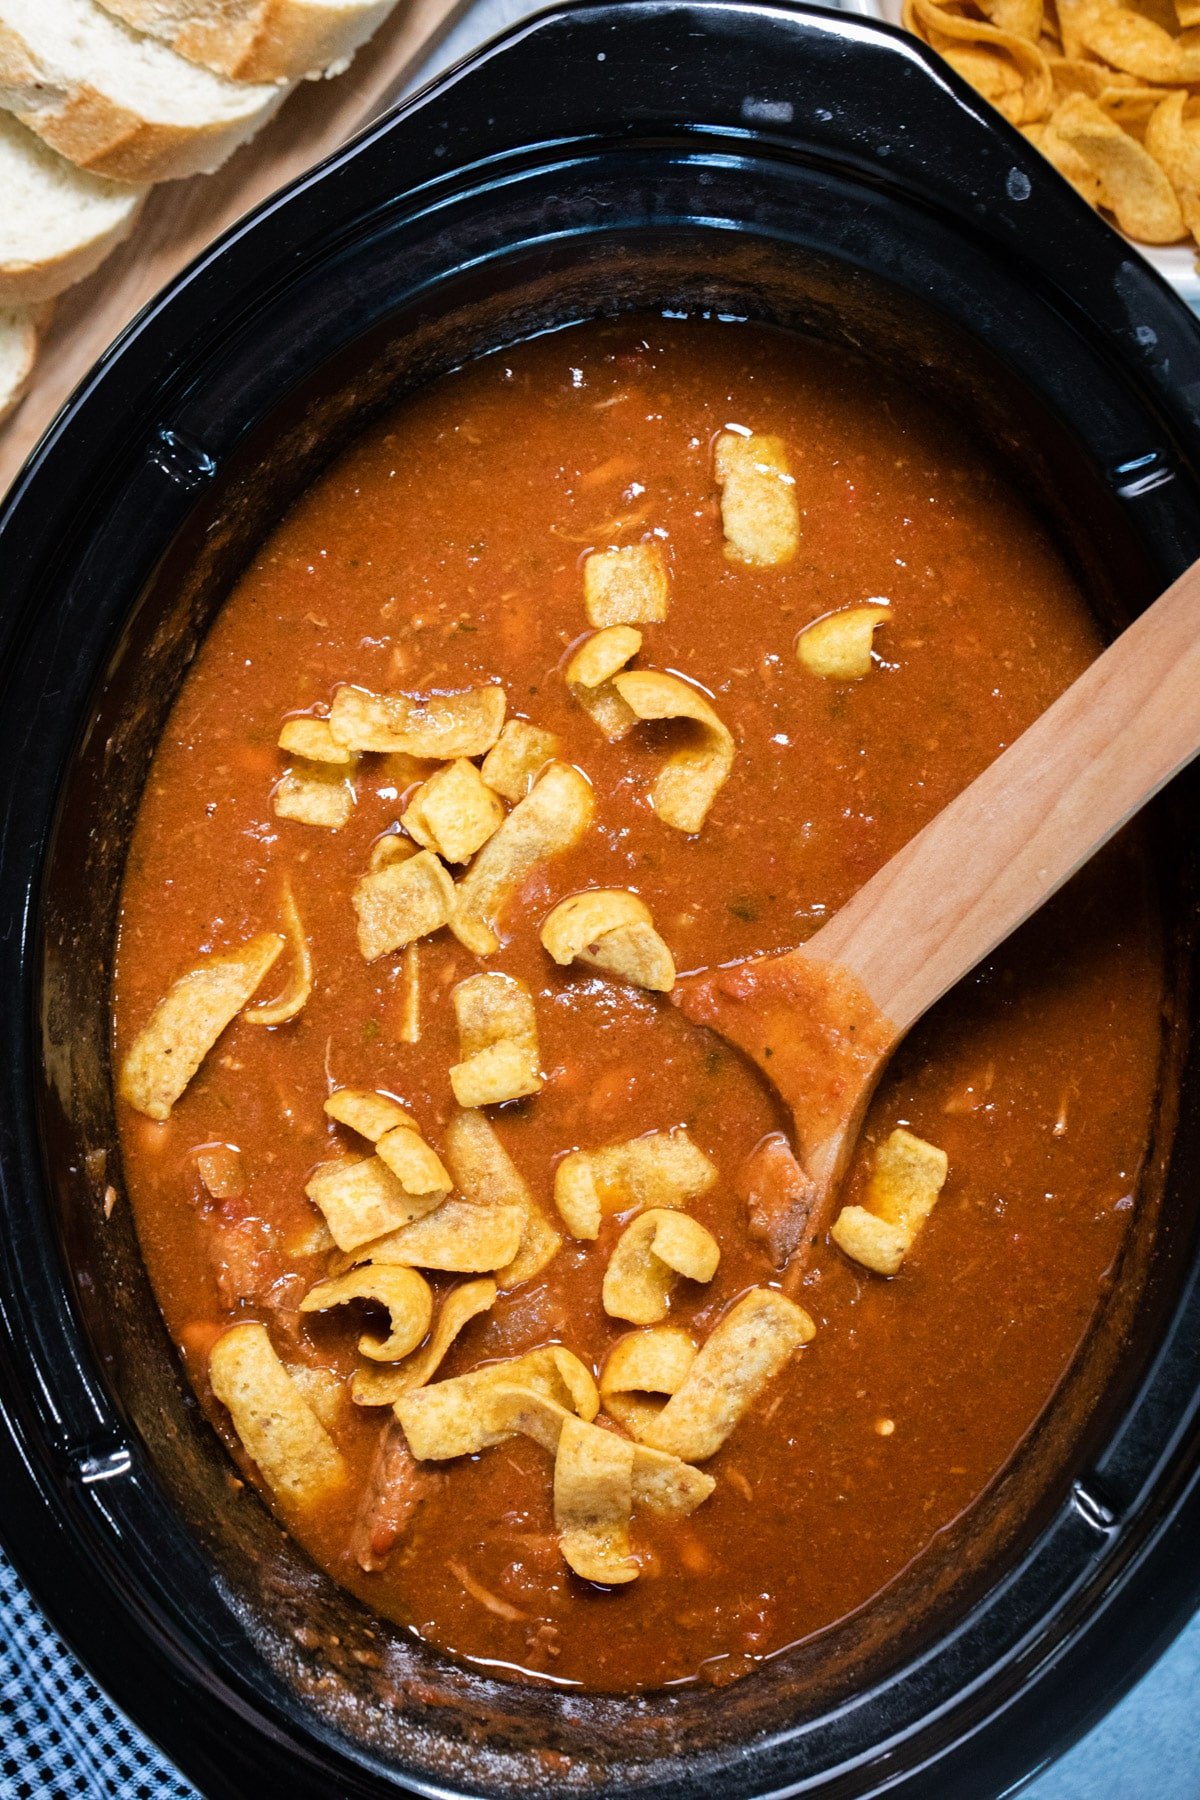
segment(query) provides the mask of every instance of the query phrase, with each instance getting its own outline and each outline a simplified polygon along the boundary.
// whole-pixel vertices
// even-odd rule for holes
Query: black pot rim
[[[402,199],[431,206],[465,180],[500,179],[530,148],[658,138],[723,137],[732,153],[749,139],[828,158],[860,180],[878,179],[879,147],[853,108],[785,120],[771,94],[748,113],[733,50],[744,39],[820,40],[853,58],[865,44],[920,83],[945,128],[938,155],[912,140],[890,146],[886,179],[895,190],[994,244],[1153,399],[1178,466],[1194,466],[1200,446],[1200,329],[1162,281],[924,50],[902,35],[845,14],[750,0],[627,0],[559,9],[517,26],[232,229],[136,319],[88,377],[38,446],[0,512],[0,548],[8,580],[0,625],[6,693],[23,677],[27,641],[67,558],[80,552],[63,522],[94,515],[123,466],[147,453],[175,459],[176,479],[203,481],[208,453],[177,429],[206,348],[302,266],[336,254],[340,234],[360,227],[383,149],[410,171]],[[0,1212],[10,1227],[0,1281],[0,1451],[7,1496],[0,1527],[15,1564],[53,1623],[119,1704],[209,1793],[245,1794],[276,1775],[305,1795],[350,1775],[319,1733],[298,1750],[291,1727],[233,1667],[216,1671],[167,1624],[158,1596],[130,1582],[120,1530],[105,1518],[104,1486],[129,1474],[123,1442],[89,1350],[65,1309],[54,1323],[68,1333],[82,1400],[56,1431],[36,1387],[44,1361],[41,1325],[27,1315],[21,1253],[38,1262],[48,1289],[64,1288],[49,1240],[30,1237],[27,1195],[39,1186],[26,1080],[33,1029],[36,894],[49,817],[0,843],[0,893],[14,929],[0,949],[14,1005],[0,1136]],[[1000,1792],[1061,1752],[1149,1667],[1200,1600],[1200,1438],[1197,1395],[1180,1396],[1181,1345],[1200,1342],[1200,1290],[1194,1269],[1159,1357],[1131,1408],[1126,1430],[1159,1444],[1163,1471],[1138,1504],[1136,1532],[1111,1507],[1102,1480],[1081,1483],[1053,1528],[1085,1546],[1078,1593],[1061,1601],[1061,1630],[1021,1646],[995,1695],[972,1696],[960,1717],[931,1721],[920,1759],[890,1766],[891,1747],[878,1745],[869,1791],[964,1796]],[[647,80],[633,97],[611,67],[588,102],[519,93],[521,63],[540,47],[570,42],[577,57],[635,59],[641,37],[667,19],[692,48],[674,71],[673,94]],[[1113,482],[1146,483],[1170,458],[1113,472]],[[333,224],[341,197],[359,194],[346,227]],[[693,47],[729,51],[729,75]],[[1037,1545],[1009,1581],[1033,1580]],[[1163,525],[1167,561],[1187,560]],[[364,1773],[354,1793],[388,1792]],[[230,1726],[238,1731],[235,1772],[228,1771]]]

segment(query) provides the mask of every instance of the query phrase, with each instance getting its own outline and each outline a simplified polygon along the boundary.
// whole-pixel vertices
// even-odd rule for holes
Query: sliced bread
[[[271,116],[287,89],[280,85],[233,83],[178,56],[164,45],[131,30],[91,0],[0,0],[0,104],[71,161],[98,174],[127,181],[158,181],[213,169]]]
[[[344,67],[356,49],[374,32],[395,4],[396,0],[101,0],[107,9],[131,26],[166,43],[179,54],[232,78],[243,80],[290,80]]]
[[[35,363],[40,333],[48,309],[0,308],[0,421],[11,413],[25,393]]]
[[[0,306],[47,300],[91,272],[130,230],[146,192],[145,188],[106,181],[74,167],[8,114],[0,111]]]

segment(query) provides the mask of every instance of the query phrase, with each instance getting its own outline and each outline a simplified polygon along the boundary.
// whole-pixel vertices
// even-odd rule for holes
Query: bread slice
[[[47,300],[92,271],[129,232],[146,192],[145,188],[110,182],[75,168],[7,113],[0,112],[0,306]]]
[[[44,307],[39,309],[19,308],[0,308],[0,422],[11,413],[24,395],[34,368],[41,331],[50,310]]]
[[[355,50],[374,32],[394,6],[396,0],[100,0],[105,7],[133,27],[162,41],[181,55],[234,79],[260,81],[296,78],[344,68]]]
[[[0,104],[71,161],[98,174],[127,181],[157,181],[214,169],[271,115],[287,90],[281,85],[232,83],[174,54],[164,45],[130,30],[91,0],[0,0]]]

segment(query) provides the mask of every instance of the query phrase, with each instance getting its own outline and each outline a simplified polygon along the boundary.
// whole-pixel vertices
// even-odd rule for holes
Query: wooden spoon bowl
[[[771,1081],[792,1114],[798,1156],[810,1180],[804,1233],[788,1274],[806,1261],[803,1251],[831,1224],[840,1179],[853,1151],[868,1102],[896,1044],[929,1008],[1013,932],[1200,751],[1200,564],[1193,565],[1125,631],[1053,705],[902,849],[802,948],[684,976],[671,997],[686,1015],[736,1044]]]

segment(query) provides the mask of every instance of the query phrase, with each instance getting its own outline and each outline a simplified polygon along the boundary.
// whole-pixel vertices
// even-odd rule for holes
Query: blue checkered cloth
[[[202,1800],[172,1766],[100,1692],[41,1615],[0,1550],[0,1800]],[[1200,1800],[1200,1729],[1194,1699],[1200,1688],[1200,1616],[1157,1667],[1082,1744],[1025,1790],[1024,1800],[1091,1800],[1120,1793],[1137,1800]]]
[[[172,1766],[102,1694],[36,1608],[6,1557],[0,1552],[0,1800],[200,1800]]]

